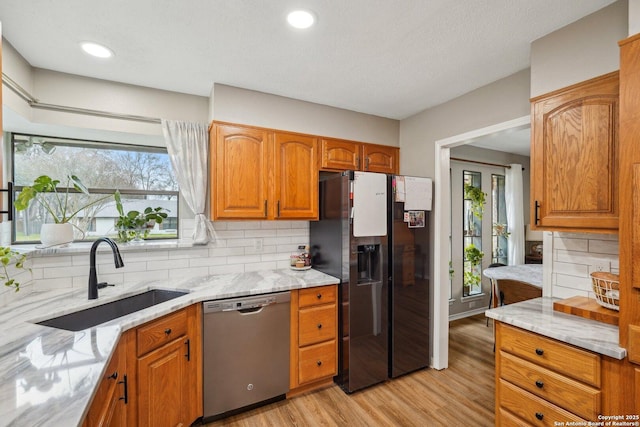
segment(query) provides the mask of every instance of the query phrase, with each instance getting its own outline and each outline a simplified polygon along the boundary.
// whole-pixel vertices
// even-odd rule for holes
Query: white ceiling
[[[402,119],[528,67],[530,42],[613,2],[609,0],[352,0],[345,1],[307,0],[1,0],[0,8],[3,36],[35,67],[208,97],[214,82],[396,119]],[[285,22],[286,13],[296,7],[311,9],[318,16],[317,25],[306,31],[290,29]],[[107,61],[90,58],[79,50],[79,42],[88,40],[105,44],[115,52],[115,57]]]
[[[530,139],[531,135],[530,126],[525,126],[527,127],[503,131],[487,135],[474,139],[469,145],[477,147],[510,153],[529,157],[531,144]]]

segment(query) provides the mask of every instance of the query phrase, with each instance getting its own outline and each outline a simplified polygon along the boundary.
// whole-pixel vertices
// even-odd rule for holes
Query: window
[[[177,238],[178,208],[178,187],[166,149],[159,148],[21,134],[11,134],[13,160],[13,182],[17,194],[26,186],[30,186],[38,176],[45,175],[60,181],[58,191],[64,191],[67,175],[76,175],[89,190],[93,198],[98,199],[119,190],[125,212],[132,210],[142,211],[147,207],[161,207],[168,211],[167,226],[157,223],[148,238]],[[82,232],[77,235],[76,240],[92,240],[101,236],[116,237],[117,232],[114,225],[118,215],[114,199],[110,197],[79,213],[71,222]],[[27,210],[17,212],[13,232],[13,242],[38,242],[41,224],[53,222],[51,215],[36,203],[32,203]],[[69,188],[71,204],[79,202],[83,195]]]
[[[482,223],[484,204],[484,194],[481,189],[481,182],[482,176],[480,172],[468,171],[463,171],[463,231],[463,245],[464,251],[463,260],[463,297],[472,296],[482,293],[481,279],[482,259],[483,255],[482,248]]]
[[[492,174],[492,258],[491,263],[497,263],[508,264],[508,230],[505,195],[505,175],[500,175]]]

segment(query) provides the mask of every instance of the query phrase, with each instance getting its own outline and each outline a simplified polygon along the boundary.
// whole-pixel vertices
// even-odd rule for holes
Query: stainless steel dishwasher
[[[205,421],[224,417],[242,408],[284,398],[289,389],[290,299],[290,291],[246,297],[203,302],[203,405]]]

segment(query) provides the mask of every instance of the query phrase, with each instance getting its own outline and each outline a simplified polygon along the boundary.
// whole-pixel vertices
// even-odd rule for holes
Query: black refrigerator
[[[432,181],[427,178],[403,176],[388,176],[388,229],[389,283],[389,377],[393,378],[429,366],[430,358],[430,322],[429,297],[430,291],[429,250],[430,246],[429,215],[431,208],[431,199]]]
[[[334,381],[349,393],[423,367],[429,364],[428,267],[428,213],[424,210],[404,211],[404,203],[395,200],[404,200],[404,193],[414,188],[410,177],[395,177],[375,173],[347,171],[348,172],[322,175],[319,185],[319,221],[310,222],[310,242],[314,268],[339,278],[339,306],[338,373]]]

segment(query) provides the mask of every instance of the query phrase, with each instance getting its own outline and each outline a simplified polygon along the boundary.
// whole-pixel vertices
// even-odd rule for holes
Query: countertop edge
[[[618,327],[593,320],[553,310],[553,298],[543,297],[495,308],[485,311],[486,316],[497,321],[507,324],[593,352],[620,360],[624,359],[627,354],[626,350],[618,345]]]

